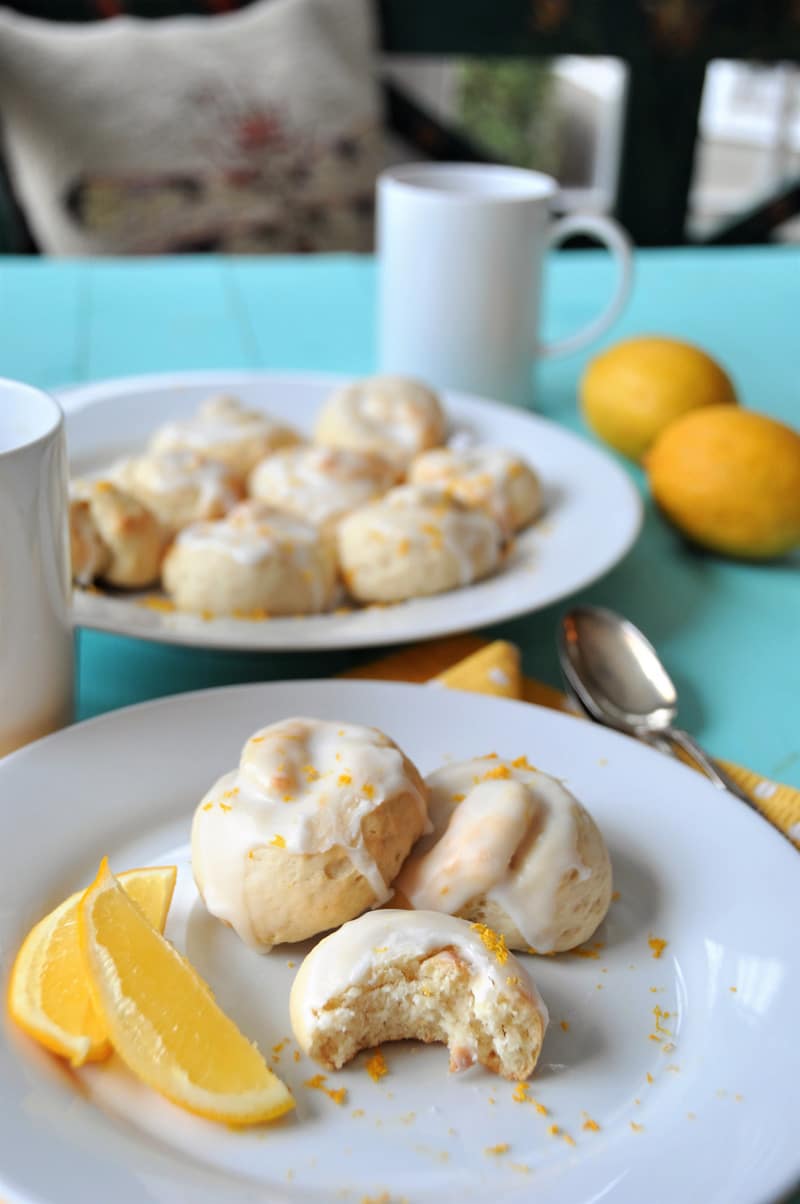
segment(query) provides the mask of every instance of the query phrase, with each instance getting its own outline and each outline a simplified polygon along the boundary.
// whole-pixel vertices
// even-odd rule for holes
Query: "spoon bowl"
[[[710,758],[689,734],[673,726],[677,713],[677,691],[653,646],[633,623],[612,611],[600,607],[578,606],[563,616],[558,635],[559,658],[566,682],[590,716],[599,722],[640,738],[669,742],[679,748],[701,767],[715,785],[730,792],[750,806],[755,804],[722,767]]]

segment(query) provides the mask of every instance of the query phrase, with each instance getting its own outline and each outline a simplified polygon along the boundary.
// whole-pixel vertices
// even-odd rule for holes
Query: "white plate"
[[[364,1070],[364,1054],[331,1081],[349,1091],[344,1108],[303,1084],[317,1069],[282,1049],[278,1069],[297,1096],[297,1112],[277,1125],[236,1133],[189,1116],[139,1086],[114,1062],[71,1074],[7,1023],[0,1048],[0,1192],[47,1204],[185,1204],[359,1200],[386,1192],[417,1204],[506,1200],[622,1204],[763,1204],[800,1174],[797,1120],[800,872],[797,854],[768,824],[693,772],[634,742],[581,721],[522,704],[398,684],[326,681],[247,686],[183,696],[121,711],[49,738],[0,762],[6,829],[0,855],[0,951],[5,972],[24,932],[46,910],[90,878],[104,852],[116,868],[178,860],[182,870],[167,932],[210,981],[221,1003],[266,1052],[290,1035],[287,992],[302,951],[289,946],[262,957],[248,950],[199,904],[186,862],[186,843],[193,806],[214,778],[234,764],[244,738],[258,725],[298,712],[377,724],[393,734],[427,773],[448,757],[526,754],[543,768],[562,776],[594,812],[609,842],[619,897],[599,933],[600,957],[526,958],[551,1010],[552,1022],[530,1092],[549,1112],[512,1100],[513,1086],[479,1069],[450,1076],[442,1047],[386,1046],[389,1076],[375,1084]],[[655,1005],[667,1013],[673,1049],[653,1040]],[[650,935],[669,941],[659,961],[651,956]],[[552,1123],[574,1139],[574,1147],[547,1132]],[[500,1142],[511,1146],[504,1156],[484,1152]],[[582,1129],[587,1114],[601,1126],[598,1133]]]
[[[557,425],[508,406],[449,393],[444,397],[453,433],[462,438],[505,445],[523,453],[542,476],[548,513],[545,519],[522,534],[506,567],[494,577],[465,589],[387,607],[362,609],[347,613],[254,622],[222,617],[209,620],[148,609],[131,597],[75,592],[76,623],[142,638],[209,647],[277,649],[330,649],[376,645],[423,639],[474,628],[542,608],[591,583],[618,562],[634,542],[641,523],[641,501],[629,477],[608,456]],[[343,378],[226,372],[152,376],[102,382],[63,391],[58,395],[67,410],[67,434],[73,474],[100,469],[115,458],[142,448],[155,427],[168,418],[188,416],[206,396],[222,391],[233,392],[250,406],[265,408],[309,434],[322,401]]]

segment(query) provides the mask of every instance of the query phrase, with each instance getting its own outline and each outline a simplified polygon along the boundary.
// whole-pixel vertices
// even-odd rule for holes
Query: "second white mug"
[[[572,352],[598,337],[615,321],[627,300],[632,280],[632,246],[622,227],[609,218],[578,214],[553,222],[550,207],[559,186],[551,177],[519,168],[478,164],[422,164],[406,165],[383,172],[378,183],[378,247],[380,266],[378,356],[381,371],[415,375],[440,388],[453,388],[523,405],[532,399],[534,363],[538,357]],[[539,336],[542,269],[548,248],[578,232],[591,235],[603,242],[617,259],[619,269],[616,287],[605,311],[577,333],[550,345],[542,343]]]

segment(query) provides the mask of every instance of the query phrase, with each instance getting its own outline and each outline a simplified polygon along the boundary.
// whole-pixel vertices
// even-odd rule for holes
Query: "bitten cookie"
[[[436,912],[386,910],[363,914],[317,944],[303,962],[295,978],[290,997],[290,1018],[300,1049],[330,1069],[338,1069],[362,1050],[385,1042],[409,1038],[448,1045],[451,1070],[458,1071],[478,1063],[507,1078],[521,1082],[534,1072],[548,1021],[547,1009],[526,971],[491,930]]]
[[[592,935],[607,913],[612,893],[612,869],[604,840],[588,811],[555,779],[532,768],[523,756],[512,762],[489,756],[446,766],[428,777],[430,817],[435,830],[418,845],[404,866],[396,886],[416,908],[439,910],[484,923],[501,933],[510,948],[548,953],[573,949]]]
[[[158,579],[168,535],[152,512],[131,496],[107,480],[80,480],[71,482],[70,529],[74,579],[85,585],[98,578],[111,585],[126,588],[142,588],[154,584]]]
[[[243,497],[243,490],[239,478],[222,462],[208,459],[191,450],[184,449],[145,455],[122,461],[113,466],[109,474],[114,481],[154,513],[165,528],[174,533],[193,522],[221,518]]]
[[[294,514],[320,526],[331,526],[346,514],[385,493],[396,482],[396,472],[387,460],[373,453],[343,448],[305,446],[278,451],[256,466],[249,478],[248,487],[252,496],[278,509]]]
[[[541,510],[541,491],[539,481],[533,469],[514,453],[500,448],[474,447],[463,450],[444,448],[430,450],[415,458],[409,468],[408,479],[413,484],[440,486],[463,504],[479,507],[491,515],[508,534],[513,533],[525,526],[538,516]]]
[[[391,602],[440,592],[467,585],[491,573],[500,562],[502,534],[498,524],[483,511],[465,506],[441,490],[416,486],[401,486],[342,520],[336,531],[342,575],[352,595],[362,602]]]
[[[179,450],[188,450],[223,463],[243,481],[258,462],[277,449],[296,444],[301,441],[297,432],[262,411],[246,409],[235,397],[222,396],[205,401],[195,415],[187,419],[170,422],[157,429],[150,440],[149,451],[158,453]]]
[[[256,502],[243,502],[223,520],[191,524],[179,533],[163,563],[163,586],[179,610],[219,614],[262,612],[273,615],[309,614],[323,611],[332,604],[337,589],[335,548],[331,538],[314,525]]]
[[[398,469],[403,470],[414,456],[427,448],[440,445],[446,436],[446,420],[438,395],[420,382],[406,377],[384,375],[370,377],[355,381],[335,391],[322,407],[315,427],[315,440],[322,444],[378,453],[391,461]]]
[[[427,827],[426,790],[418,770],[390,738],[376,729],[345,723],[295,717],[256,731],[243,748],[238,769],[221,777],[197,807],[192,828],[192,867],[197,886],[210,912],[233,928],[247,944],[266,949],[281,943],[301,940],[340,924],[390,898],[392,882],[413,843]]]

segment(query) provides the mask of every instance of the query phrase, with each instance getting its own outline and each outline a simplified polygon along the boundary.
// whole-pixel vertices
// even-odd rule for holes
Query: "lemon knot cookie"
[[[258,730],[244,745],[238,768],[220,778],[197,807],[192,826],[192,864],[195,881],[210,913],[231,926],[248,945],[265,949],[281,943],[301,940],[333,927],[387,901],[394,878],[416,839],[428,828],[425,785],[417,769],[390,738],[373,727],[295,717]]]
[[[506,948],[500,936],[487,928],[435,912],[386,910],[363,914],[320,942],[304,960],[295,978],[290,997],[290,1018],[300,1049],[329,1068],[337,1070],[361,1050],[388,1041],[411,1038],[448,1044],[451,1070],[461,1070],[478,1063],[507,1078],[520,1081],[533,1074],[548,1022],[547,1010],[527,972]]]
[[[70,484],[70,538],[74,579],[84,586],[96,579],[101,579],[111,585],[124,588],[140,588],[154,584],[158,579],[168,535],[152,512],[129,494],[107,480],[78,479]]]
[[[336,556],[333,541],[320,529],[296,517],[253,502],[240,503],[222,520],[192,524],[180,531],[163,563],[163,586],[179,610],[219,614],[262,615],[285,615],[317,613],[331,606],[337,590]]]
[[[164,527],[174,532],[195,521],[222,518],[242,498],[243,490],[239,479],[225,463],[207,458],[187,449],[177,449],[133,458],[117,463],[110,472],[113,480],[155,514]]]
[[[273,451],[300,442],[300,437],[294,430],[262,411],[247,409],[234,397],[222,396],[206,400],[192,417],[167,423],[156,430],[151,439],[149,450],[156,453],[178,450],[189,450],[223,463],[243,480],[257,463]]]
[[[396,471],[386,459],[373,453],[346,448],[309,446],[285,449],[270,456],[257,466],[250,475],[248,486],[251,496],[277,508],[302,517],[320,526],[330,526],[347,513],[386,493],[396,481]]]
[[[515,454],[504,449],[478,446],[465,449],[438,448],[427,451],[415,458],[409,469],[408,478],[411,483],[440,486],[463,504],[484,508],[509,535],[528,524],[541,513],[541,489],[537,475],[531,467]]]
[[[336,390],[324,404],[318,416],[315,431],[317,443],[379,453],[403,470],[414,456],[426,449],[443,443],[446,433],[446,419],[438,396],[429,388],[417,380],[400,376],[380,375],[357,380]]]
[[[492,756],[449,765],[428,776],[429,808],[433,832],[422,840],[404,866],[397,885],[414,907],[443,911],[486,924],[501,933],[510,948],[545,953],[570,950],[589,938],[607,914],[612,892],[611,864],[603,838],[589,813],[557,780],[532,768],[524,757],[509,761]]]
[[[483,511],[465,506],[440,488],[407,485],[394,488],[382,498],[352,513],[342,520],[336,531],[342,575],[352,595],[363,602],[391,602],[440,592],[467,585],[491,573],[499,564],[503,539],[498,523]]]

